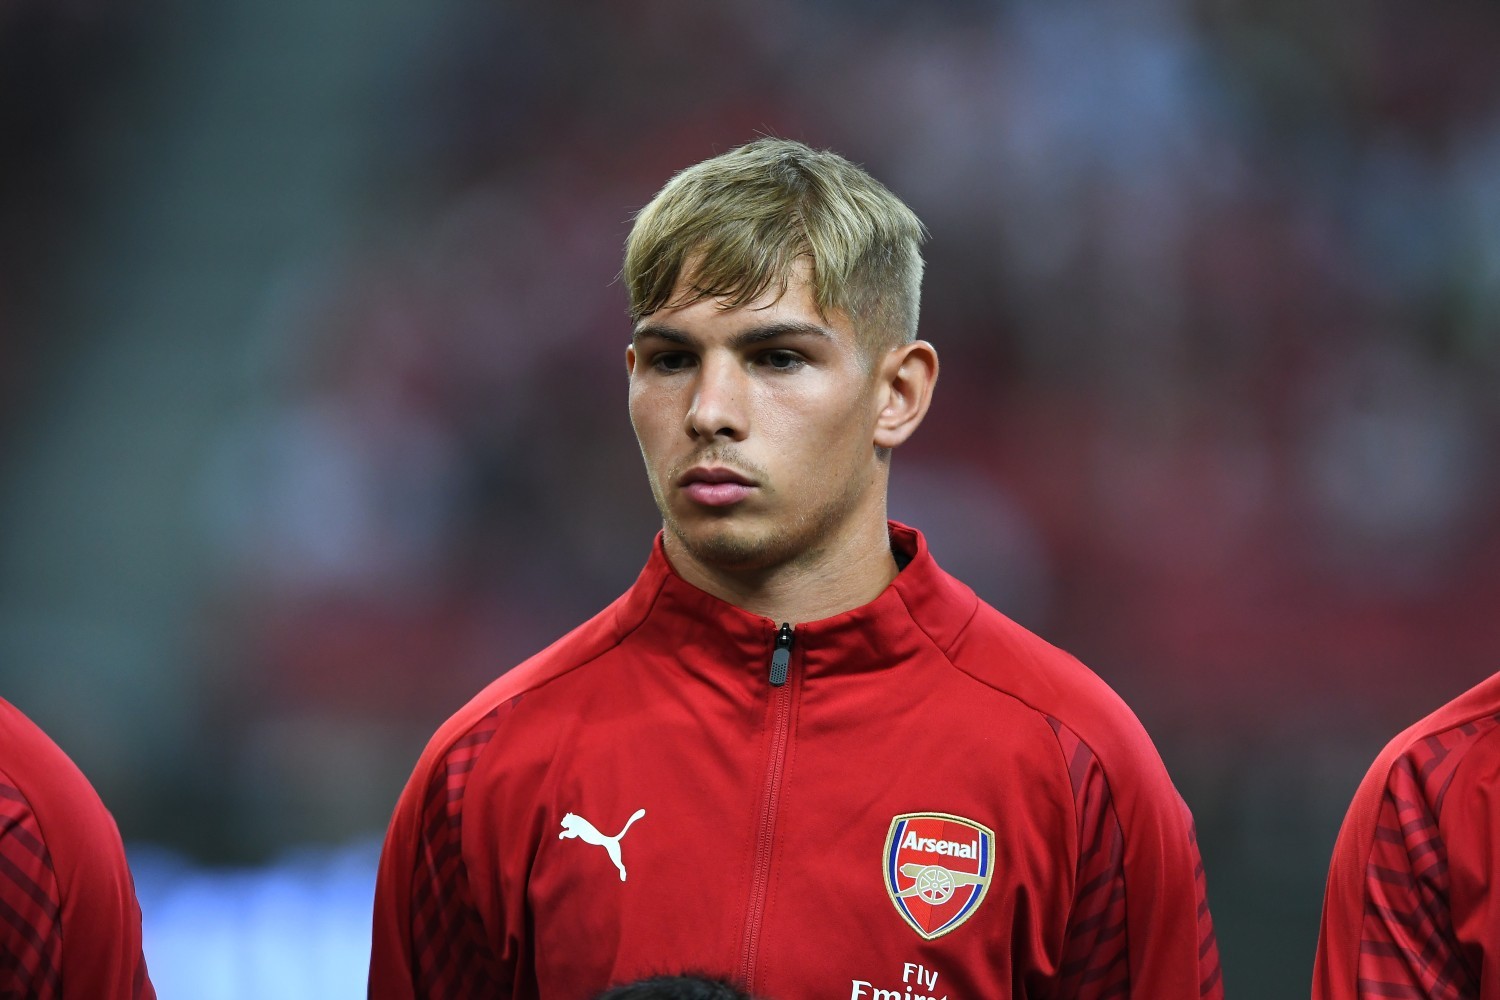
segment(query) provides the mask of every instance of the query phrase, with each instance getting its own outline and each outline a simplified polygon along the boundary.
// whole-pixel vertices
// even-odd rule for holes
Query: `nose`
[[[686,431],[691,438],[706,440],[721,438],[736,441],[743,440],[748,430],[747,398],[749,389],[744,374],[737,364],[726,359],[704,358],[700,364],[694,395],[686,416]]]

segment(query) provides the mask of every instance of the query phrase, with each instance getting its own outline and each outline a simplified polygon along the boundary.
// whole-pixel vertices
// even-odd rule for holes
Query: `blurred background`
[[[1500,7],[1473,0],[1438,5],[1228,0],[435,3],[322,0],[8,0],[0,20],[0,692],[45,727],[92,777],[129,842],[146,919],[148,962],[163,998],[362,998],[374,857],[393,802],[427,736],[490,678],[589,615],[634,580],[657,524],[625,412],[625,296],[615,277],[629,218],[674,170],[764,133],[797,138],[860,161],[913,206],[932,230],[922,332],[943,353],[943,384],[926,427],[895,459],[893,514],[926,528],[938,559],[1001,609],[1089,662],[1143,717],[1197,818],[1230,995],[1305,996],[1327,857],[1349,794],[1385,739],[1500,665]]]

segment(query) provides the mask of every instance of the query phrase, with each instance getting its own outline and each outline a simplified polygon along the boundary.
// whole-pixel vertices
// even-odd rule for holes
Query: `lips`
[[[690,470],[678,479],[681,490],[692,502],[711,507],[726,507],[742,501],[756,488],[752,480],[734,470],[720,467],[701,467]]]

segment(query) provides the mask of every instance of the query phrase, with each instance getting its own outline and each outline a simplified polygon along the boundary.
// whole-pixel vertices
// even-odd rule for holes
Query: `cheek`
[[[639,435],[642,426],[641,409],[637,392],[632,388],[629,393],[628,397],[627,410],[630,422],[632,426]]]
[[[637,435],[644,443],[647,437],[659,427],[663,408],[660,400],[654,395],[633,387],[628,395],[628,410],[631,423]]]
[[[775,411],[768,417],[776,423],[780,435],[792,447],[811,452],[825,460],[836,460],[836,455],[862,450],[872,437],[868,399],[863,396],[852,396],[847,386],[830,386],[826,392],[798,400]]]
[[[656,456],[661,453],[660,437],[648,409],[638,405],[636,400],[632,398],[629,408],[630,421],[649,474],[654,480],[656,473]]]
[[[653,484],[668,473],[675,462],[680,461],[682,441],[684,437],[682,417],[674,408],[674,400],[659,391],[641,392],[631,390],[628,405],[631,424],[649,477]]]

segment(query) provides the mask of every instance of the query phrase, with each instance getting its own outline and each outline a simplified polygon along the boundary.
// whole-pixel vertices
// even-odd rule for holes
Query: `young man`
[[[1315,1000],[1359,1000],[1398,997],[1420,1000],[1472,1000],[1500,996],[1500,908],[1493,891],[1500,879],[1500,675],[1494,675],[1409,728],[1388,743],[1358,788],[1337,839],[1327,883],[1313,989]]]
[[[639,580],[604,612],[493,684],[437,733],[405,790],[388,833],[377,889],[370,995],[377,999],[493,996],[571,1000],[665,968],[700,968],[777,999],[1124,997],[1176,1000],[1221,996],[1217,957],[1190,817],[1141,726],[1116,696],[1082,665],[1009,621],[936,566],[918,531],[885,520],[889,458],[924,419],[939,367],[934,348],[916,337],[923,228],[909,208],[843,158],[783,140],[759,140],[679,173],[636,218],[623,268],[635,329],[626,355],[630,413],[664,525]]]
[[[57,746],[15,707],[0,699],[0,996],[49,1000],[155,1000],[142,952],[141,917],[121,840],[114,821],[85,777]]]

